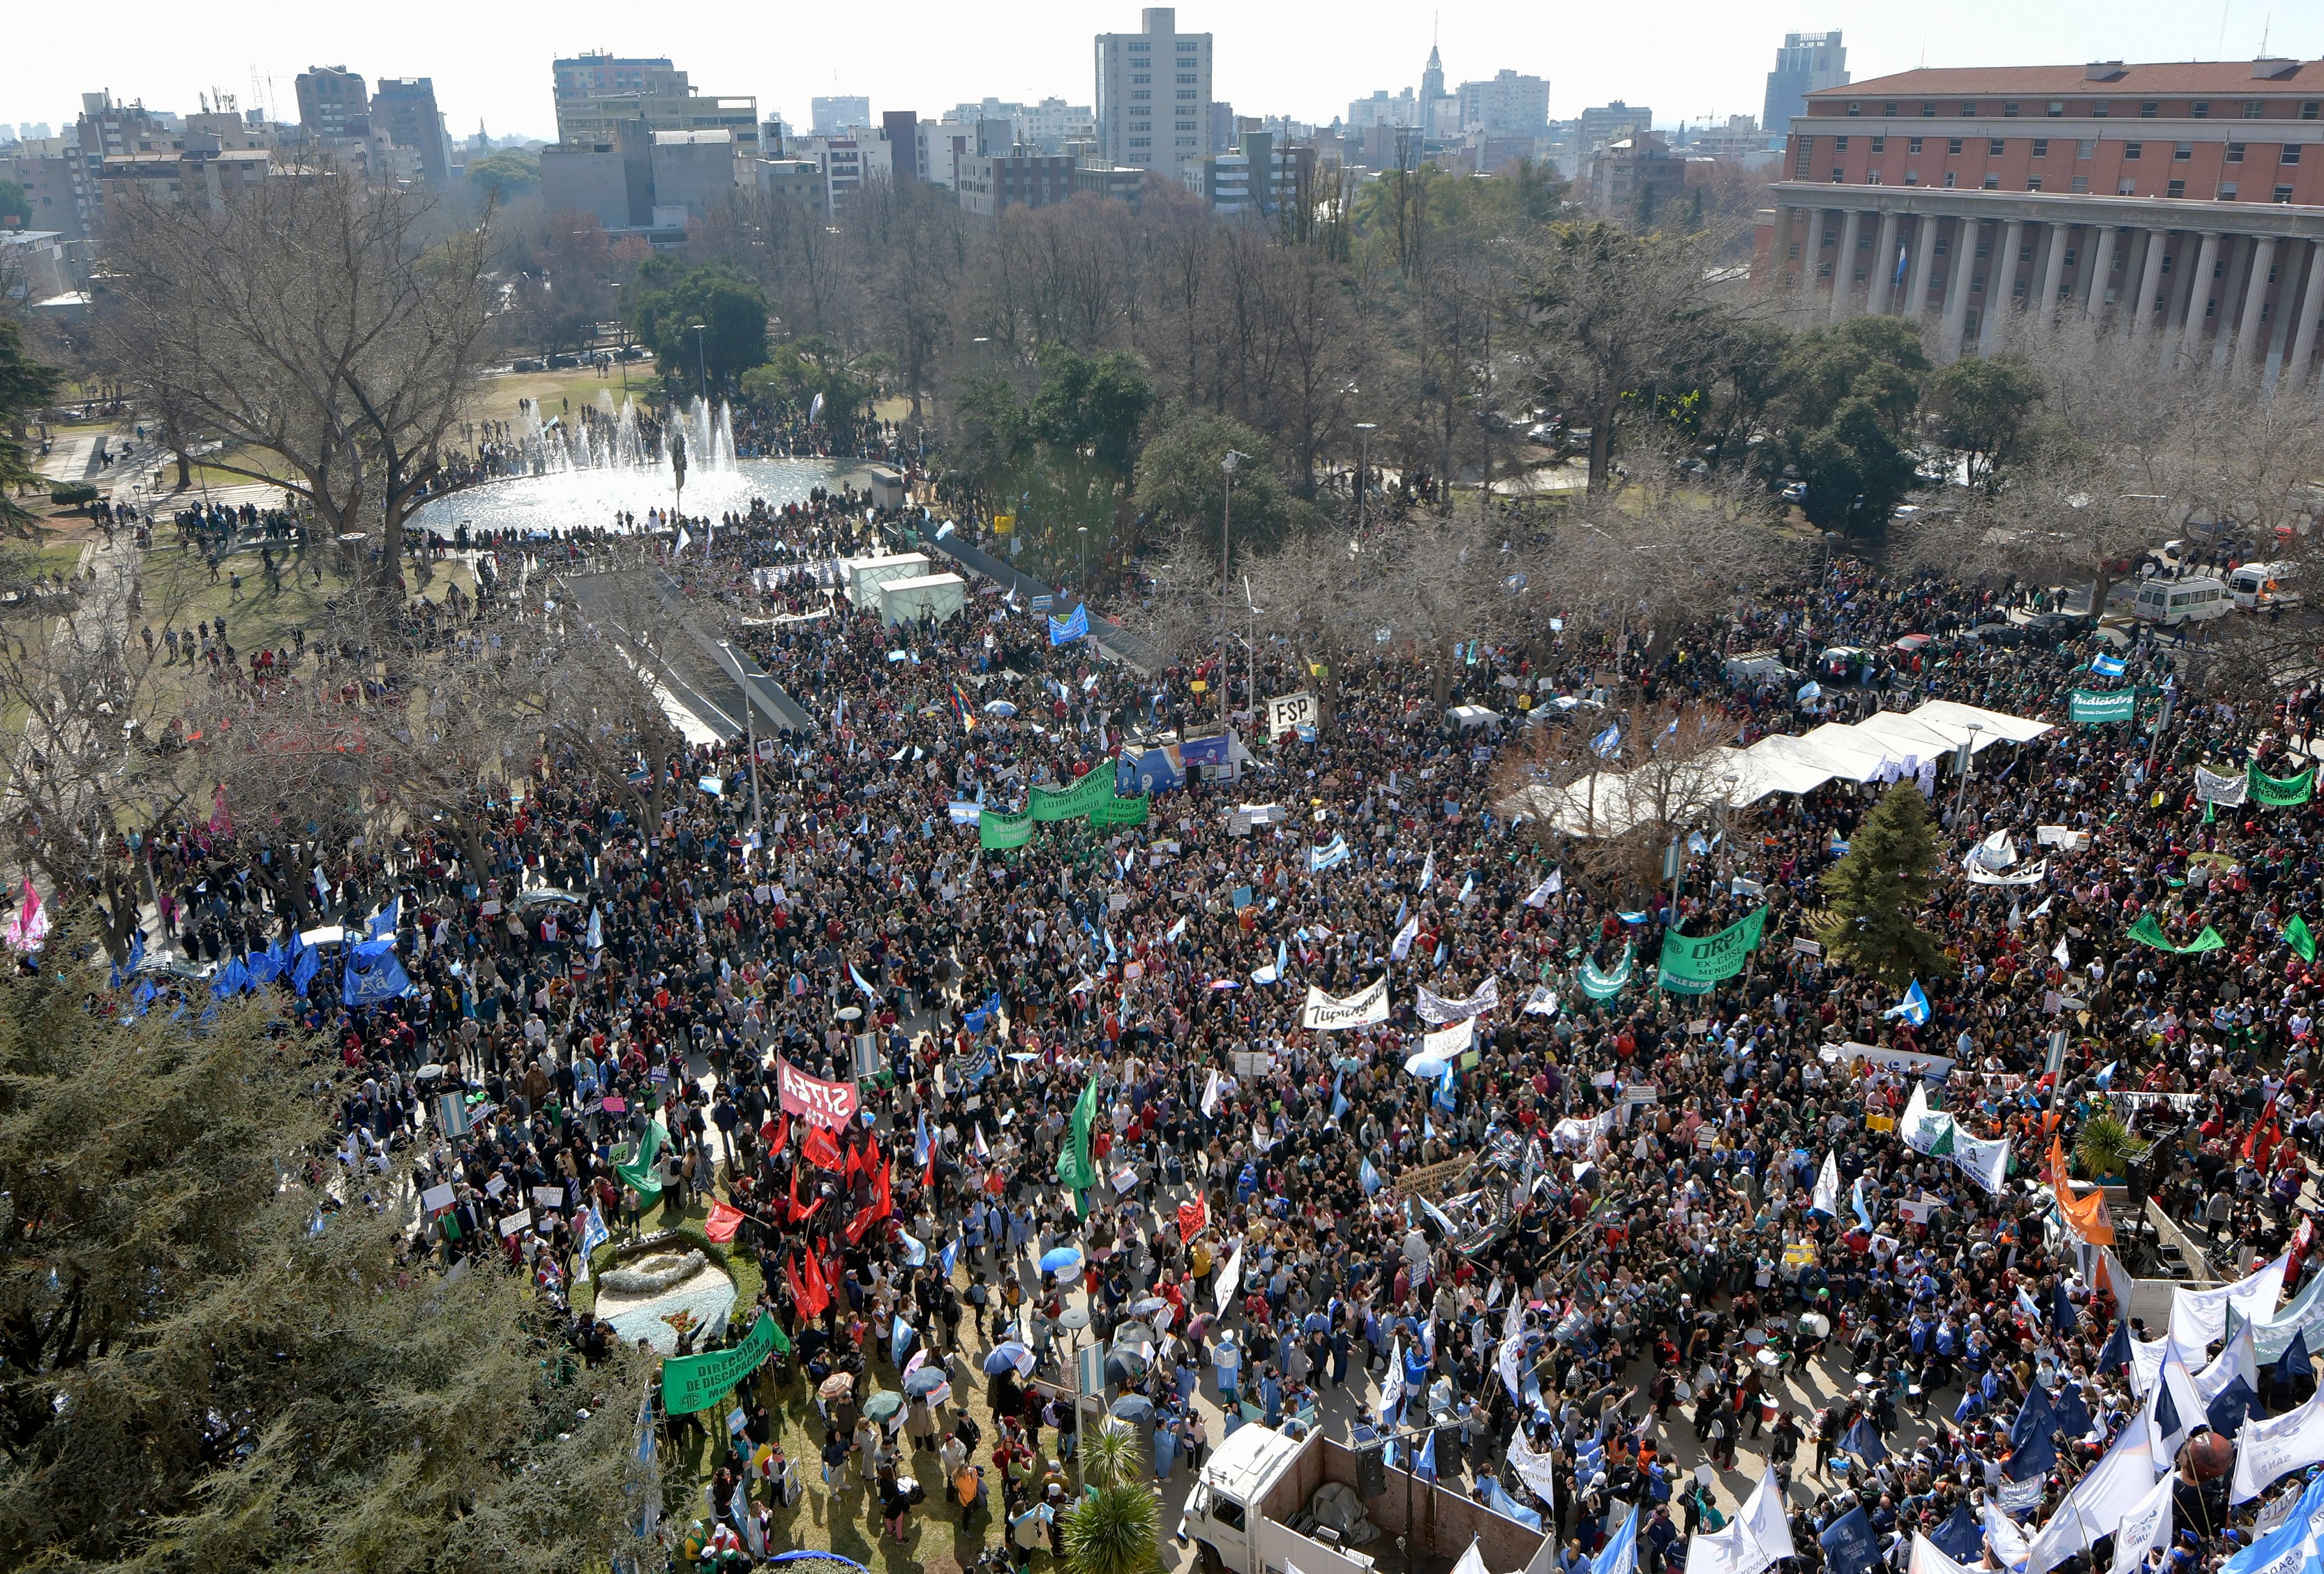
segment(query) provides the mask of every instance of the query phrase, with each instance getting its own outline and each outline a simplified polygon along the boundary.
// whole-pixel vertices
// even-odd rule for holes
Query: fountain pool
[[[811,489],[863,478],[864,467],[858,461],[814,459],[737,459],[729,408],[699,400],[670,415],[669,424],[683,439],[688,464],[683,498],[678,498],[667,435],[630,400],[616,408],[605,393],[576,421],[559,416],[545,424],[529,409],[515,427],[514,444],[529,471],[429,501],[414,515],[415,523],[447,535],[463,524],[484,531],[612,527],[616,514],[678,507],[691,519],[742,512],[755,496],[775,506],[806,500]]]

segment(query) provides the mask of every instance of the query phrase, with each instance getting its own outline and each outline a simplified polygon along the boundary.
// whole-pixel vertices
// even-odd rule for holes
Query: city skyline
[[[188,32],[158,5],[134,0],[102,38],[48,10],[12,25],[0,70],[0,121],[69,123],[81,92],[102,90],[180,114],[198,110],[200,94],[225,92],[244,111],[258,105],[252,78],[270,78],[272,115],[295,121],[294,78],[312,64],[343,64],[373,78],[429,76],[453,137],[476,130],[554,139],[549,60],[590,51],[673,57],[705,93],[756,95],[763,113],[806,125],[813,97],[853,96],[931,117],[965,100],[1090,99],[1093,37],[1138,28],[1139,5],[1117,0],[1071,6],[1043,32],[998,34],[981,15],[923,0],[897,0],[889,19],[918,47],[880,58],[852,31],[759,32],[732,15],[639,13],[596,3],[571,5],[550,21],[518,12],[479,14],[431,0],[389,14],[324,14],[268,2],[243,11],[232,42],[212,31]],[[1784,32],[1843,29],[1857,81],[1926,65],[2076,64],[2088,60],[2246,59],[2260,51],[2310,60],[2324,54],[2324,16],[2288,16],[2255,0],[2230,0],[2224,17],[2150,1],[2033,9],[1993,0],[1960,0],[1914,12],[1770,0],[1682,7],[1686,51],[1651,57],[1639,51],[1635,14],[1559,16],[1476,4],[1445,7],[1432,32],[1426,14],[1360,0],[1328,10],[1178,5],[1180,29],[1217,37],[1214,97],[1243,113],[1329,124],[1356,97],[1416,86],[1433,41],[1443,53],[1448,83],[1487,78],[1504,69],[1548,78],[1554,118],[1622,97],[1653,103],[1663,125],[1757,112],[1775,51]]]

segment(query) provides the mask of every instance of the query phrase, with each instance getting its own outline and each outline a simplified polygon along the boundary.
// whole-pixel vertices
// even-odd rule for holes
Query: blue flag
[[[1981,1557],[1985,1533],[1981,1519],[1970,1510],[1965,1502],[1957,1505],[1951,1515],[1929,1536],[1930,1542],[1958,1563],[1969,1563]]]
[[[2109,1091],[2112,1080],[2120,1062],[2116,1061],[2109,1063],[2095,1074],[2094,1081],[2097,1087],[2101,1091]]]
[[[1486,1478],[1486,1506],[1496,1514],[1521,1523],[1536,1532],[1544,1530],[1544,1520],[1540,1514],[1521,1505],[1502,1487],[1498,1477],[1489,1475]]]
[[[1432,1429],[1427,1434],[1415,1467],[1414,1474],[1418,1479],[1434,1482],[1438,1477],[1434,1456],[1435,1431]]]
[[[360,942],[349,947],[343,983],[343,1002],[349,1007],[374,1005],[400,998],[411,987],[410,978],[393,953],[392,937]]]
[[[1868,1205],[1865,1194],[1867,1180],[1865,1175],[1859,1174],[1856,1179],[1851,1189],[1851,1202],[1853,1210],[1863,1227],[1868,1230],[1874,1225],[1874,1218]]]
[[[2304,1328],[2295,1331],[2293,1339],[2276,1365],[2276,1382],[2287,1385],[2297,1376],[2314,1375],[2314,1367],[2305,1340]]]
[[[943,1249],[941,1256],[943,1270],[947,1279],[954,1274],[964,1240],[956,1237],[954,1241],[946,1245]]]
[[[2004,1464],[2004,1476],[2012,1483],[2027,1483],[2043,1475],[2056,1465],[2057,1453],[2047,1430],[2016,1445]]]
[[[1924,1026],[1931,1018],[1931,1006],[1923,989],[1916,979],[1912,981],[1903,1001],[1883,1013],[1886,1018],[1903,1018],[1914,1026]]]
[[[1053,647],[1070,643],[1086,637],[1090,631],[1086,604],[1080,604],[1065,619],[1051,616],[1048,621],[1049,640]]]
[[[291,975],[296,993],[302,999],[308,995],[309,987],[319,971],[319,948],[311,944],[301,944]]]
[[[1859,1505],[1822,1532],[1818,1540],[1824,1551],[1831,1574],[1868,1574],[1878,1564],[1873,1528],[1864,1509]]]
[[[2029,1391],[2011,1428],[2010,1442],[2013,1449],[2021,1448],[2037,1437],[2046,1440],[2055,1429],[2053,1408],[2047,1392],[2037,1383]]]
[[[2117,1315],[2108,1339],[2098,1358],[2098,1364],[2104,1369],[2117,1370],[2130,1366],[2134,1358],[2126,1319]]]
[[[1360,1170],[1360,1182],[1367,1197],[1376,1194],[1384,1186],[1384,1181],[1370,1160],[1366,1158],[1361,1163]]]
[[[916,1338],[916,1333],[909,1323],[899,1316],[892,1323],[890,1339],[891,1364],[901,1368]]]
[[[249,971],[240,958],[230,958],[221,968],[214,979],[211,989],[214,998],[220,1000],[229,999],[241,993],[244,987],[252,984]]]
[[[400,893],[369,922],[368,938],[374,939],[394,936],[400,925],[401,899]]]
[[[1868,1465],[1877,1464],[1886,1459],[1889,1452],[1868,1414],[1860,1417],[1843,1437],[1841,1447],[1843,1451],[1855,1456]]]
[[[2266,1419],[2266,1409],[2239,1372],[2208,1403],[2206,1419],[2211,1430],[2221,1436],[2231,1440],[2236,1437],[2246,1418]]]
[[[2087,1436],[2094,1429],[2094,1422],[2080,1391],[2069,1385],[2060,1391],[2053,1402],[2053,1430],[2065,1432],[2070,1438],[2080,1439]]]
[[[2079,1316],[2063,1283],[2053,1285],[2052,1300],[2052,1324],[2060,1333],[2070,1337],[2079,1332]]]
[[[995,990],[982,1005],[967,1012],[963,1018],[964,1026],[972,1033],[981,1033],[986,1030],[1002,1009],[1002,999]]]

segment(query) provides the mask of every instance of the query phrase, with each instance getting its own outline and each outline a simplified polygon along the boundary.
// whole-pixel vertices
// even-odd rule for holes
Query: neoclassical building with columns
[[[1934,322],[1941,357],[1994,353],[2031,310],[2080,318],[2098,332],[2152,345],[2159,365],[2206,364],[2274,389],[2324,394],[2317,351],[2324,274],[2324,62],[2267,59],[2236,62],[1920,69],[1814,93],[1791,124],[1774,207],[1760,211],[1753,277],[1838,321],[1869,312]]]

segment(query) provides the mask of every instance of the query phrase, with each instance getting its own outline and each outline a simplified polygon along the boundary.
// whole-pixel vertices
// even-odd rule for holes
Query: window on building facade
[[[2069,246],[2064,250],[2061,265],[2066,268],[2072,268],[2077,262],[2079,247]]]
[[[1937,112],[1937,105],[1932,101],[1923,101],[1921,105],[1921,114],[1923,118],[1934,118]]]
[[[1842,183],[1844,179],[1844,173],[1841,168],[1834,167],[1831,170],[1830,178],[1830,183]]]
[[[1140,73],[1132,75],[1130,79],[1133,85],[1149,84],[1151,79],[1150,73]]]
[[[2276,204],[2290,204],[2293,199],[2293,188],[2287,184],[2280,184],[2273,187],[2272,199]]]
[[[2238,143],[2227,143],[2227,163],[2239,163],[2244,161],[2247,144]]]
[[[1965,101],[1961,104],[1960,113],[1961,117],[1966,118],[1974,117],[1977,113],[1977,104],[1973,101]]]
[[[2094,157],[2097,144],[2095,139],[2081,139],[2077,142],[2076,156],[2078,160],[2088,160]]]
[[[1199,79],[1195,74],[1188,73],[1182,73],[1177,75],[1176,79],[1178,84],[1185,85],[1196,85]]]
[[[1875,153],[1880,153],[1885,152],[1886,136],[1875,136],[1870,139],[1870,151]]]
[[[1914,136],[1908,139],[1908,153],[1918,154],[1923,152],[1924,138],[1920,136]]]
[[[1948,153],[1955,155],[1960,154],[1964,150],[1964,139],[1959,137],[1948,138]]]
[[[2125,143],[2123,156],[2125,161],[2136,161],[2140,160],[2143,149],[2143,143],[2133,141]]]
[[[2301,104],[2299,117],[2304,120],[2315,120],[2319,118],[2320,111],[2324,111],[2324,102],[2315,101],[2307,101]]]
[[[1133,89],[1130,96],[1133,101],[1139,101],[1149,100],[1151,97],[1151,89]]]
[[[1905,174],[1904,184],[1909,187],[1917,187],[1919,183],[1919,172],[1915,170],[1908,170]]]
[[[1860,113],[1860,103],[1857,101],[1848,101],[1846,107],[1847,116],[1853,117],[1858,116]]]
[[[2037,192],[2043,189],[2042,177],[2035,175],[2027,177],[2025,189],[2030,192]]]
[[[2045,112],[2048,116],[2054,117],[2060,117],[2063,115],[2065,107],[2063,101],[2051,101],[2047,104]]]
[[[1796,162],[1795,172],[1795,179],[1805,180],[1812,175],[1812,152],[1808,147],[1803,146]]]
[[[1956,187],[1957,181],[1956,171],[1947,170],[1944,175],[1942,186],[1946,189],[1952,189]]]
[[[2127,197],[2135,195],[2135,181],[2131,179],[2126,178],[2117,180],[2116,195]]]
[[[1198,97],[1198,91],[1194,89],[1177,89],[1175,94],[1177,100],[1195,100]]]
[[[2185,190],[2185,181],[2181,179],[2172,179],[2167,183],[2166,197],[2174,198],[2183,197]]]
[[[2192,143],[2189,142],[2180,142],[2174,144],[2173,158],[2175,161],[2185,161],[2191,159]]]
[[[2243,107],[2243,119],[2260,119],[2263,115],[2263,101],[2245,101]]]
[[[2144,101],[2141,106],[2140,114],[2141,117],[2152,118],[2156,116],[2159,112],[2159,101]]]
[[[2090,110],[2091,117],[2101,118],[2110,117],[2110,104],[2106,101],[2097,101],[2092,104]]]
[[[2280,164],[2286,166],[2297,165],[2301,161],[2301,148],[2295,144],[2287,144],[2280,150]]]
[[[2000,157],[2005,152],[2005,140],[2000,138],[1988,139],[1988,156]]]
[[[2070,191],[2078,194],[2085,194],[2089,190],[2088,176],[2077,175],[2070,179]]]
[[[1982,189],[1999,189],[1998,173],[1986,173],[1981,183]]]
[[[2190,115],[2191,118],[2200,119],[2209,117],[2210,106],[2209,101],[2194,101],[2190,107]]]
[[[1868,171],[1866,183],[1877,186],[1883,184],[1883,172],[1876,168]]]
[[[1882,113],[1884,116],[1894,117],[1898,114],[1898,105],[1896,101],[1884,101]]]
[[[2015,101],[2006,101],[2004,107],[2004,117],[2017,117],[2019,111],[2019,104]]]
[[[2033,158],[2047,158],[2049,152],[2049,138],[2037,138],[2034,139],[2032,154]]]

